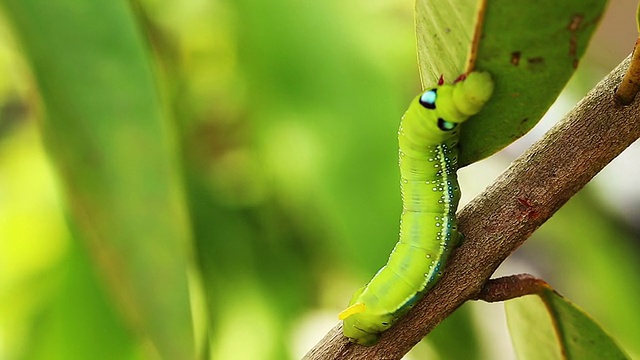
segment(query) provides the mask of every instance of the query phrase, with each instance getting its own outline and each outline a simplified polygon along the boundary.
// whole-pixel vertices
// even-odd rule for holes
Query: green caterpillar
[[[444,85],[441,78],[436,88],[428,90],[416,97],[403,117],[398,133],[399,145],[399,160],[403,206],[400,227],[400,239],[393,250],[386,265],[382,267],[369,283],[354,294],[350,302],[350,306],[339,314],[339,319],[344,320],[343,333],[350,341],[365,345],[375,344],[382,333],[411,308],[438,281],[451,250],[459,243],[460,236],[457,230],[455,214],[460,197],[460,192],[457,180],[458,133],[460,124],[479,112],[492,95],[494,84],[489,73],[472,72],[466,76],[462,76],[453,84]]]

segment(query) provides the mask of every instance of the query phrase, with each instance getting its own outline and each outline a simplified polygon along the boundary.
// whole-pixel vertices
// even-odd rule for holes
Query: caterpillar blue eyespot
[[[438,87],[427,91],[416,97],[403,117],[398,134],[403,211],[401,216],[399,241],[395,246],[386,265],[379,270],[370,282],[354,294],[347,309],[339,313],[339,319],[344,321],[343,332],[351,341],[364,345],[371,345],[377,342],[381,333],[390,327],[433,287],[440,277],[450,253],[461,237],[457,230],[455,214],[460,197],[460,192],[457,179],[458,131],[452,131],[460,124],[479,112],[492,95],[494,84],[489,73],[472,72],[454,83],[446,85],[439,82]]]
[[[447,121],[441,118],[438,118],[438,128],[443,131],[450,131],[456,128],[458,124],[456,123]]]
[[[425,92],[420,96],[420,100],[419,101],[425,108],[430,109],[435,109],[435,104],[437,96],[437,89],[432,89]]]

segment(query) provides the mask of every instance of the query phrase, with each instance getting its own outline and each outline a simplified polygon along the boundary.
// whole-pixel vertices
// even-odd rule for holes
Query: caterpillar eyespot
[[[435,109],[435,103],[437,96],[437,89],[434,89],[427,91],[422,94],[419,101],[421,105],[428,109]]]
[[[441,118],[438,118],[438,128],[443,131],[450,131],[456,128],[458,124],[456,123],[447,121]]]
[[[458,125],[479,112],[492,95],[494,84],[489,73],[473,72],[459,78],[452,84],[445,84],[441,77],[437,87],[426,91],[416,97],[402,118],[398,133],[403,211],[401,216],[399,241],[395,246],[386,265],[381,268],[369,283],[354,294],[347,309],[340,313],[339,319],[344,321],[343,332],[350,341],[364,345],[373,345],[378,341],[380,334],[391,326],[414,305],[439,279],[449,254],[462,238],[457,230],[455,214],[460,197],[460,192],[457,180]]]

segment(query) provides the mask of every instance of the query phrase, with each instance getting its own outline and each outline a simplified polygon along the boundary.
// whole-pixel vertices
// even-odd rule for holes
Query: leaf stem
[[[484,24],[484,19],[487,7],[486,0],[478,1],[478,7],[476,13],[475,26],[473,36],[469,53],[467,57],[467,62],[464,73],[467,74],[474,70],[477,57],[478,49],[482,35]]]

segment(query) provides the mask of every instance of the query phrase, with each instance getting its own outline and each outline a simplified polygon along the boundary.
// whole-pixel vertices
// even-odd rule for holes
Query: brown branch
[[[545,290],[553,289],[546,281],[529,274],[517,274],[489,280],[473,300],[481,300],[487,302],[497,302],[504,301],[527,295],[540,294]]]
[[[371,348],[348,343],[342,335],[342,323],[338,324],[306,355],[304,359],[399,359],[463,302],[476,297],[497,267],[541,225],[605,166],[640,136],[640,101],[624,108],[614,101],[614,92],[629,64],[629,57],[602,81],[560,122],[521,156],[487,189],[459,212],[459,227],[465,235],[465,242],[453,254],[440,281],[410,313],[382,335],[380,342]]]

